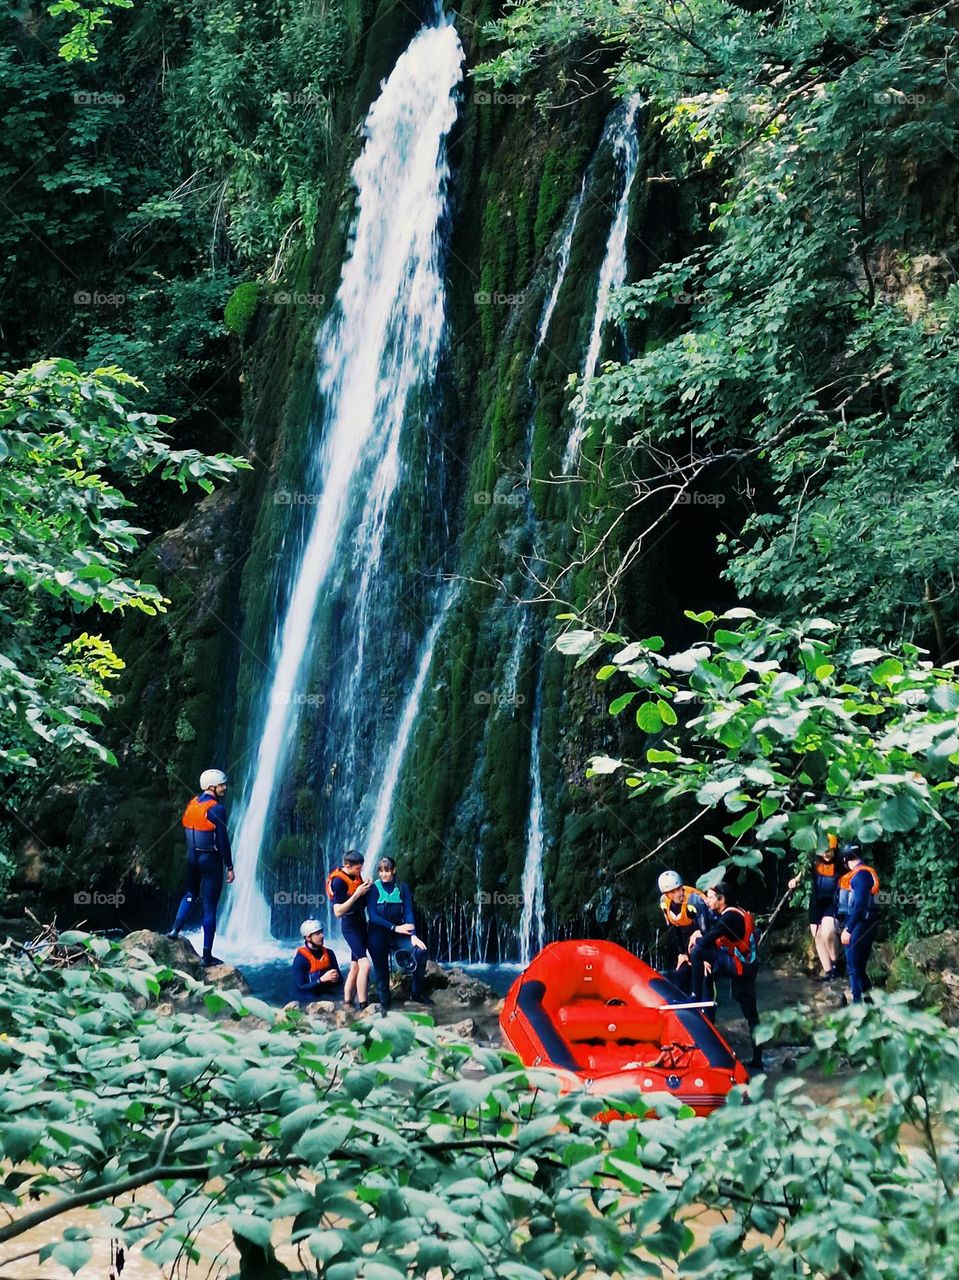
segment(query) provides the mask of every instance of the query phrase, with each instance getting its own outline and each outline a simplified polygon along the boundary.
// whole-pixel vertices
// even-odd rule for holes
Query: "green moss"
[[[255,281],[246,281],[237,286],[226,303],[224,310],[224,322],[228,330],[242,339],[246,337],[259,303],[260,291],[260,283]]]

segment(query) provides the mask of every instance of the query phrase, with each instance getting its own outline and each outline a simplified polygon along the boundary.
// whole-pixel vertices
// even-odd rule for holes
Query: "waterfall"
[[[540,757],[543,674],[543,668],[541,659],[534,704],[531,734],[530,774],[531,782],[530,808],[526,836],[526,854],[521,886],[521,913],[519,929],[519,956],[521,965],[528,965],[533,955],[543,947],[545,934],[545,900],[543,870],[544,833]]]
[[[298,557],[290,571],[291,587],[283,617],[278,620],[268,667],[272,673],[255,730],[256,753],[236,822],[235,858],[238,875],[224,927],[225,942],[244,947],[270,938],[271,911],[257,875],[280,781],[291,762],[316,629],[316,614],[324,593],[346,580],[351,604],[348,642],[343,647],[353,665],[348,687],[353,698],[361,696],[368,639],[373,625],[371,606],[394,496],[402,481],[400,439],[412,400],[431,383],[440,351],[445,315],[440,227],[445,214],[448,172],[444,142],[455,120],[463,53],[455,28],[441,19],[437,25],[423,28],[400,57],[370,109],[364,125],[365,144],[351,172],[357,192],[353,232],[334,306],[318,337],[320,412],[307,482],[314,491],[300,496],[312,511]],[[385,777],[380,797],[394,794]],[[383,767],[379,759],[369,773],[379,776]],[[403,725],[391,736],[398,743]]]
[[[586,393],[598,365],[611,292],[624,284],[626,271],[626,241],[628,225],[629,200],[639,161],[639,139],[635,126],[635,118],[641,103],[639,95],[632,95],[614,114],[607,129],[607,135],[622,174],[622,189],[615,209],[605,254],[599,273],[592,328],[573,416],[573,425],[563,459],[563,472],[567,475],[575,464],[587,430],[584,405]]]
[[[546,338],[568,267],[572,244],[579,218],[586,186],[586,174],[584,174],[580,189],[568,214],[557,259],[557,269],[553,285],[542,312],[530,365],[530,371]]]
[[[364,854],[364,871],[367,876],[374,877],[377,863],[381,855],[393,806],[393,800],[401,769],[431,664],[436,641],[443,624],[457,593],[454,588],[447,588],[424,643],[416,674],[405,703],[402,715],[395,733],[395,739],[381,779],[373,819],[367,839]]]

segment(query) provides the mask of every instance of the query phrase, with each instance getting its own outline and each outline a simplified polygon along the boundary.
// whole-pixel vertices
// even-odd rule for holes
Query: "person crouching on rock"
[[[303,922],[300,929],[303,945],[298,948],[292,962],[293,981],[297,997],[303,1002],[331,997],[342,982],[342,976],[335,954],[326,946],[322,926],[318,920],[310,919]]]
[[[689,943],[693,933],[703,933],[708,925],[709,914],[705,897],[697,889],[685,886],[681,877],[673,870],[662,872],[658,879],[658,887],[661,894],[660,905],[667,926],[666,937],[666,962],[662,975],[689,995],[691,986],[691,973],[689,953]]]
[[[326,892],[333,905],[333,913],[340,922],[343,939],[350,950],[350,965],[343,991],[344,1003],[350,1005],[356,995],[356,1008],[363,1009],[367,1008],[370,961],[367,956],[367,928],[364,908],[366,896],[371,888],[371,882],[362,878],[363,857],[357,850],[350,850],[344,856],[341,867],[334,869],[327,878]]]
[[[212,952],[218,904],[221,895],[225,867],[227,883],[232,883],[235,878],[223,803],[227,788],[227,775],[218,769],[207,769],[200,776],[201,792],[189,802],[181,820],[187,842],[187,887],[174,924],[167,936],[176,940],[187,921],[198,898],[202,900],[203,949],[202,961],[205,968],[223,963]]]
[[[391,953],[397,966],[410,975],[412,1000],[420,1003],[433,1004],[422,992],[422,983],[427,961],[426,944],[416,936],[412,895],[408,885],[395,880],[395,861],[389,857],[382,857],[378,865],[378,878],[374,883],[367,902],[368,942],[380,1003],[385,1014],[390,1009],[390,961]]]
[[[755,1070],[762,1070],[762,1049],[756,1044],[754,1032],[759,1020],[756,997],[756,979],[758,971],[757,947],[758,939],[754,918],[751,913],[730,903],[731,889],[727,882],[719,882],[707,891],[706,898],[711,915],[711,922],[702,934],[694,934],[690,942],[693,1000],[702,1000],[707,977],[730,977],[733,995],[739,1004],[748,1027],[752,1046],[752,1057],[747,1066]]]

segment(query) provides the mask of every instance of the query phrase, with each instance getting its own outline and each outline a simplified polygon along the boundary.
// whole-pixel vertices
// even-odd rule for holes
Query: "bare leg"
[[[835,953],[834,944],[838,939],[834,920],[830,917],[824,917],[820,925],[810,924],[810,930],[814,941],[815,947],[823,972],[826,973],[835,967],[837,957]]]
[[[365,957],[354,964],[357,970],[356,981],[357,999],[361,1005],[367,1002],[368,996],[368,988],[371,963],[369,959]],[[351,976],[352,976],[354,966],[351,966]]]
[[[839,931],[833,916],[824,916],[820,926],[819,935],[830,962],[830,967],[837,967],[842,953],[842,947]]]
[[[346,1005],[351,1004],[357,987],[358,981],[359,962],[355,961],[351,961],[348,973],[343,990],[343,998]]]

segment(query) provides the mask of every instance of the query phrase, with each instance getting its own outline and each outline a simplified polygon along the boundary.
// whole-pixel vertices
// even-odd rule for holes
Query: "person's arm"
[[[400,887],[401,900],[403,908],[403,923],[415,927],[415,920],[412,893],[408,885],[404,882]]]
[[[297,953],[293,959],[292,965],[295,990],[301,993],[308,993],[314,991],[314,985],[310,977],[310,967],[307,959]]]
[[[852,904],[844,925],[845,930],[851,933],[856,926],[863,923],[868,913],[870,903],[872,884],[872,878],[868,871],[858,870],[852,878],[851,885],[853,895]]]
[[[226,824],[226,816],[223,804],[217,803],[210,806],[207,817],[214,823],[216,846],[223,860],[226,870],[230,872],[234,871],[231,846]]]
[[[741,941],[744,935],[744,923],[738,913],[729,911],[714,917],[709,926],[703,933],[701,940],[701,945],[709,946],[714,945],[723,937],[727,937],[735,941]]]
[[[335,878],[332,886],[333,900],[333,910],[335,918],[341,918],[349,913],[355,905],[349,895],[345,883],[339,878]]]
[[[326,948],[326,954],[329,962],[329,966],[323,973],[320,980],[324,985],[331,986],[336,986],[342,982],[342,974],[334,952],[330,949]]]

